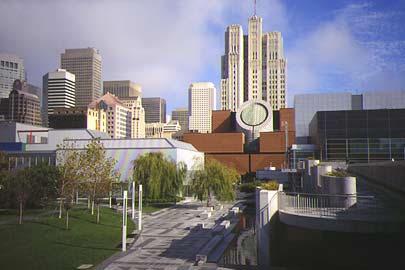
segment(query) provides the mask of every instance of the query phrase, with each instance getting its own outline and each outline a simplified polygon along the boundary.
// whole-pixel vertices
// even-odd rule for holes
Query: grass
[[[74,208],[69,213],[69,224],[70,230],[65,230],[65,219],[59,220],[56,214],[48,217],[42,217],[32,221],[26,222],[21,225],[12,224],[8,225],[0,225],[0,269],[75,269],[82,264],[90,264],[97,265],[110,256],[121,249],[120,245],[121,241],[121,224],[122,214],[107,208],[100,208],[100,224],[95,224],[96,217],[91,215],[87,209],[81,208]],[[130,233],[135,229],[135,225],[128,218],[128,233]]]

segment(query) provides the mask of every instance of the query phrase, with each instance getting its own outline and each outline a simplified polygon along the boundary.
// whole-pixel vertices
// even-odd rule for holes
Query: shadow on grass
[[[117,248],[109,248],[93,246],[82,245],[78,245],[64,242],[55,241],[54,244],[65,246],[78,248],[89,249],[98,250],[113,251],[117,251]]]

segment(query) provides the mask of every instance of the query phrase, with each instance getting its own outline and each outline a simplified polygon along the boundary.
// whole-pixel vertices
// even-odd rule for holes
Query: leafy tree
[[[185,163],[179,163],[178,165],[173,161],[169,160],[160,152],[155,153],[151,152],[138,157],[134,162],[133,176],[132,177],[137,184],[142,184],[144,189],[144,193],[149,199],[166,198],[176,196],[182,188],[187,170]]]
[[[235,195],[234,186],[238,182],[240,177],[236,170],[225,165],[214,159],[207,159],[204,167],[194,171],[192,177],[191,188],[194,193],[194,196],[201,201],[207,200],[207,206],[211,205],[212,197],[215,196],[217,200],[222,201],[230,201],[235,199]]]
[[[54,200],[57,196],[57,191],[59,176],[59,171],[57,167],[45,163],[41,163],[36,166],[24,169],[24,174],[27,179],[31,182],[31,194],[29,200],[29,206],[31,207],[38,208],[46,206],[49,202]]]
[[[82,165],[82,156],[73,143],[65,142],[62,144],[57,146],[57,167],[59,171],[58,192],[60,199],[59,214],[59,218],[61,218],[63,209],[64,207],[66,210],[66,228],[68,229],[69,220],[68,222],[69,215],[67,211],[71,208],[70,204],[74,197],[74,191],[78,189],[79,185],[84,178],[84,169]]]
[[[8,169],[8,160],[5,152],[4,151],[0,151],[0,172],[5,171]]]
[[[107,158],[105,152],[103,145],[99,139],[93,139],[86,147],[86,149],[83,153],[82,165],[85,177],[87,181],[83,182],[86,189],[89,192],[92,203],[92,215],[94,215],[94,203],[97,207],[97,216],[96,221],[98,225],[99,222],[100,214],[99,207],[102,198],[109,195],[113,183],[117,182],[119,178],[119,173],[114,170],[114,167],[116,163],[116,160],[111,158]]]

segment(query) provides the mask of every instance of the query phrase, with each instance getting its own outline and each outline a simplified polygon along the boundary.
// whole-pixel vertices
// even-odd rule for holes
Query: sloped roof
[[[106,93],[105,95],[90,103],[88,107],[93,108],[95,108],[99,102],[103,101],[108,105],[119,105],[123,107],[128,108],[124,103],[111,93]]]

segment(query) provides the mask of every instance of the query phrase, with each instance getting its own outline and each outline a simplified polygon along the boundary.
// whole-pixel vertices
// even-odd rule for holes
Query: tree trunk
[[[69,230],[69,211],[67,208],[66,213],[66,230]]]
[[[62,218],[63,204],[63,199],[61,199],[60,202],[59,217],[60,220]]]
[[[87,209],[90,209],[90,197],[88,197],[88,200]]]
[[[100,220],[99,219],[100,217],[99,204],[97,204],[97,223],[98,225]]]
[[[22,213],[23,209],[22,205],[22,201],[20,201],[19,208],[19,224],[22,224]]]
[[[91,213],[93,216],[94,214],[94,200],[92,200]]]

